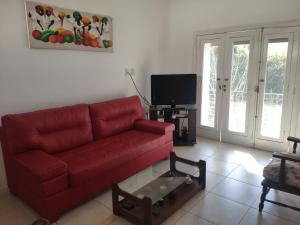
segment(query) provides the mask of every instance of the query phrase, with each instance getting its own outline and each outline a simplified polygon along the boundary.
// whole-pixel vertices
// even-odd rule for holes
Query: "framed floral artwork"
[[[54,6],[43,3],[29,1],[25,2],[28,32],[29,46],[30,48],[53,49],[75,50],[109,52],[113,52],[113,31],[112,18],[108,16],[84,12],[77,10],[67,9]]]

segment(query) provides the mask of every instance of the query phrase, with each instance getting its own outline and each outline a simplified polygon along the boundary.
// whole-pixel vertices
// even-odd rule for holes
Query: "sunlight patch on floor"
[[[264,166],[261,166],[251,154],[243,152],[238,151],[234,151],[234,154],[239,158],[241,165],[242,166],[248,171],[246,172],[252,173],[258,175],[262,175],[263,167]]]

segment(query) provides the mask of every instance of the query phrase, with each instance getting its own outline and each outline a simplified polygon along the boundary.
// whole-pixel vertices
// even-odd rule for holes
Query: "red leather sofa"
[[[151,121],[144,119],[144,113],[139,98],[135,96],[90,105],[84,104],[44,110],[21,114],[2,116],[1,136],[0,134],[8,185],[11,192],[25,201],[43,217],[53,222],[57,220],[61,213],[93,197],[111,186],[112,182],[120,181],[149,166],[154,163],[167,157],[173,148],[172,134],[175,125]]]

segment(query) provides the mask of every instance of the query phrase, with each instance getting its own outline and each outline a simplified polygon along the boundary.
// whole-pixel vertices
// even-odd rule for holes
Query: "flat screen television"
[[[169,75],[151,75],[151,104],[155,106],[156,105],[171,105],[173,108],[176,105],[181,105],[196,104],[197,82],[197,74],[171,74]]]

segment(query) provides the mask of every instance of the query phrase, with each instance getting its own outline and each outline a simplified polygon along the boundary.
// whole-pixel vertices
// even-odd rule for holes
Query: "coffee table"
[[[174,152],[170,152],[170,170],[142,187],[137,190],[130,190],[130,188],[122,187],[121,189],[119,183],[113,183],[112,188],[113,211],[115,215],[120,216],[137,225],[159,225],[170,216],[196,194],[205,189],[206,181],[206,162],[202,160],[196,162],[179,157]],[[180,171],[176,168],[176,162],[178,162],[199,168],[199,178]]]

